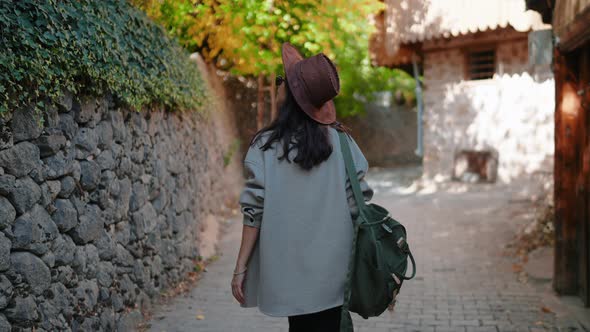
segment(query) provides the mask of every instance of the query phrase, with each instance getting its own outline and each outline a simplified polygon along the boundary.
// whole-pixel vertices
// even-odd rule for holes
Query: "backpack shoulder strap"
[[[346,169],[348,176],[352,189],[356,203],[360,213],[365,208],[365,202],[357,175],[357,172],[353,161],[351,152],[346,132],[338,131],[341,149],[345,164]]]

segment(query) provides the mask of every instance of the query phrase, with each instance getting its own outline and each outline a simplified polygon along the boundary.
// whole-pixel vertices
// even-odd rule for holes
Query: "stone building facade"
[[[528,65],[528,44],[525,34],[520,38],[499,43],[493,46],[496,53],[496,68],[492,77],[484,80],[468,80],[464,75],[466,68],[464,49],[452,48],[424,53],[424,87],[424,171],[426,176],[431,177],[441,175],[445,178],[452,177],[454,168],[459,167],[455,162],[463,151],[490,151],[497,164],[497,179],[503,182],[509,182],[525,174],[552,172],[554,146],[553,141],[554,123],[553,125],[554,81],[549,66],[533,67]]]
[[[149,308],[152,300],[194,271],[198,256],[210,255],[216,240],[217,230],[222,220],[222,205],[236,195],[234,181],[240,178],[234,167],[224,167],[228,140],[215,115],[192,112],[176,113],[160,109],[138,112],[117,106],[110,97],[91,97],[66,95],[60,102],[37,113],[32,110],[19,110],[0,120],[2,135],[0,156],[0,331],[131,331],[141,319],[141,311]],[[237,154],[232,163],[239,165]]]
[[[419,69],[423,92],[424,112],[422,117],[424,154],[423,163],[425,177],[443,180],[453,179],[510,182],[523,176],[552,173],[553,163],[553,130],[554,81],[549,64],[529,65],[528,33],[532,31],[546,29],[537,13],[525,10],[523,1],[506,0],[494,1],[477,0],[468,2],[457,0],[386,0],[387,9],[376,18],[377,33],[371,43],[374,64],[406,69],[414,75],[413,64]]]

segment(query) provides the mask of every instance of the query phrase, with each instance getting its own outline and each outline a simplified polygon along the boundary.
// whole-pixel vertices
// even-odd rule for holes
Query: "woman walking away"
[[[244,216],[242,240],[231,285],[233,295],[244,308],[258,306],[260,311],[269,316],[288,317],[289,331],[322,332],[338,331],[349,259],[352,247],[353,227],[352,221],[358,213],[346,172],[337,131],[349,131],[337,121],[333,98],[338,94],[340,86],[338,72],[333,64],[323,53],[304,59],[292,45],[285,43],[282,47],[282,59],[286,78],[285,82],[279,77],[278,105],[280,109],[277,119],[254,136],[245,158],[246,182],[240,198],[241,210]],[[363,178],[369,167],[366,159],[353,139],[348,136],[365,201],[369,201],[374,193]]]

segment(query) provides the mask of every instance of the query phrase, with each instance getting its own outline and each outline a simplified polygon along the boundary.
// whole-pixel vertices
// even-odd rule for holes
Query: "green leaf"
[[[180,47],[175,39],[169,38],[161,27],[146,17],[145,13],[122,0],[93,1],[89,0],[65,1],[47,0],[43,1],[21,0],[10,6],[0,6],[0,25],[11,33],[0,34],[0,41],[4,49],[0,56],[0,104],[3,112],[12,109],[18,109],[30,105],[42,111],[48,105],[41,100],[57,98],[63,91],[101,95],[110,92],[121,102],[139,109],[157,102],[172,108],[201,110],[208,96],[198,69],[188,58],[188,52]]]

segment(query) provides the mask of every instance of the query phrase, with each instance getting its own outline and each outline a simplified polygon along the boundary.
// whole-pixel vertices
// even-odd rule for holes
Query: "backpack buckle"
[[[407,243],[404,237],[400,237],[397,241],[397,245],[400,249],[401,250],[406,253],[409,252],[409,248]]]
[[[384,223],[381,224],[381,225],[383,229],[385,229],[388,233],[392,233],[393,232],[391,228],[387,225]]]

